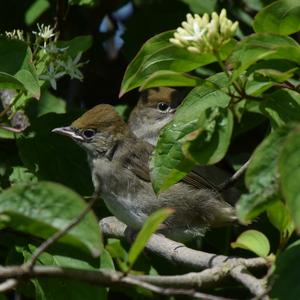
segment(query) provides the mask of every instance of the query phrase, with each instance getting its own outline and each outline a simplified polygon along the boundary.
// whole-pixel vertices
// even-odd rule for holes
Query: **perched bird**
[[[172,120],[177,108],[182,102],[187,94],[188,90],[187,89],[181,90],[168,87],[160,87],[156,88],[152,88],[142,91],[141,95],[136,106],[132,111],[129,118],[128,123],[131,130],[137,137],[146,141],[155,146],[157,142],[161,129]],[[208,188],[219,189],[218,186],[227,180],[230,176],[227,172],[213,165],[206,166],[197,166],[194,170],[198,175],[203,184]],[[221,191],[225,201],[233,204],[238,200],[240,193],[236,188],[232,187]]]
[[[221,196],[217,191],[205,188],[197,179],[197,175],[192,173],[176,184],[157,196],[154,192],[151,184],[148,161],[154,146],[136,137],[130,130],[128,126],[110,105],[100,104],[85,113],[68,127],[57,128],[52,131],[72,138],[79,145],[86,150],[94,184],[95,190],[101,197],[113,215],[133,229],[140,229],[149,215],[158,209],[164,207],[174,208],[175,213],[168,218],[160,228],[160,232],[173,239],[180,241],[184,241],[196,236],[203,235],[206,229],[211,226],[221,226],[235,220],[234,210],[228,203],[224,202]]]
[[[156,145],[160,130],[173,119],[176,109],[181,103],[187,93],[187,90],[179,90],[167,87],[159,87],[157,88],[152,88],[142,91],[141,95],[136,106],[132,111],[129,118],[128,123],[131,130],[136,136],[148,142],[153,145]]]

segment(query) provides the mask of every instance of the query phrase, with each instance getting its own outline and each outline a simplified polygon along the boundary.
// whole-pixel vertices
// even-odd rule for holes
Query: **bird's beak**
[[[52,132],[57,133],[61,135],[67,136],[75,140],[83,141],[82,140],[84,139],[81,136],[75,133],[73,128],[71,127],[59,127],[61,128],[56,128],[52,130]]]

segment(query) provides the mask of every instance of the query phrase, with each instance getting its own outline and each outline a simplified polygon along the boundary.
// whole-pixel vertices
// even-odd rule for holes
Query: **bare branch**
[[[183,266],[195,270],[200,270],[220,265],[226,263],[226,267],[233,267],[237,265],[243,265],[248,268],[253,269],[268,268],[268,261],[263,258],[252,258],[246,259],[213,254],[189,248],[182,244],[169,239],[161,235],[153,234],[147,244],[146,249],[151,252],[166,259],[168,261],[176,265]],[[108,217],[101,220],[100,224],[103,234],[109,237],[113,237],[121,239],[125,238],[126,225],[118,220],[114,217]]]
[[[142,282],[133,278],[125,277],[123,281],[127,281],[129,284],[133,284],[142,287],[158,294],[167,295],[169,296],[174,295],[181,295],[188,296],[192,297],[196,299],[207,300],[234,300],[232,299],[216,296],[211,295],[193,290],[182,289],[170,288],[165,288],[153,285],[146,282]]]
[[[139,286],[158,294],[167,295],[183,295],[205,300],[234,300],[232,299],[206,294],[196,291],[192,288],[188,289],[178,288],[166,288],[164,285],[160,286],[158,280],[156,285],[152,283],[154,276],[140,276],[127,274],[126,276],[120,272],[107,269],[95,270],[81,270],[69,268],[48,266],[32,266],[32,268],[27,268],[20,266],[13,266],[9,267],[0,267],[0,279],[14,278],[16,279],[47,278],[63,278],[77,280],[96,285],[111,286]],[[190,287],[196,282],[193,278],[194,276],[201,277],[201,273],[191,273],[190,278],[192,280]],[[169,283],[171,284],[171,277],[173,276],[160,276],[163,283],[166,277]],[[172,277],[176,278],[173,285],[173,287],[180,277],[180,275]],[[181,275],[187,283],[187,275]],[[202,282],[198,280],[199,283]]]
[[[36,249],[32,255],[31,259],[25,263],[24,262],[24,267],[31,268],[33,267],[37,260],[40,255],[47,249],[63,236],[74,227],[79,224],[82,220],[87,214],[95,203],[97,199],[97,195],[93,195],[93,196],[87,205],[85,209],[68,224],[66,226],[59,230],[48,239],[46,240]]]
[[[153,234],[145,248],[151,252],[164,258],[174,264],[194,269],[207,269],[199,273],[189,273],[184,275],[172,276],[146,276],[142,279],[149,283],[161,286],[174,286],[200,288],[207,288],[216,286],[222,282],[226,277],[231,276],[246,287],[254,296],[263,296],[266,300],[267,288],[264,280],[259,280],[249,273],[247,269],[255,269],[268,268],[270,262],[263,258],[248,258],[250,259],[223,256],[191,249],[181,244],[171,240],[161,235]],[[109,217],[99,221],[104,235],[121,239],[125,237],[126,225],[119,221],[114,217]]]
[[[229,178],[219,185],[218,187],[220,190],[224,190],[230,187],[244,174],[250,163],[250,158],[246,163],[242,165],[240,169]]]
[[[2,283],[0,285],[0,292],[5,292],[14,288],[17,286],[18,282],[16,279],[8,279],[6,280]]]
[[[230,271],[231,276],[236,280],[244,285],[253,295],[258,297],[260,299],[268,299],[270,298],[266,295],[267,293],[266,281],[262,279],[258,279],[251,274],[250,273],[243,265],[241,265],[234,268]]]

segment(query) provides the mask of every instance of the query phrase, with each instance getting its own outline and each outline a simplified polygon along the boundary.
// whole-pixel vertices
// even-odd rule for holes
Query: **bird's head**
[[[172,88],[164,87],[160,87],[158,88],[154,88],[148,89],[142,92],[138,102],[136,106],[133,110],[130,116],[129,121],[129,125],[132,131],[136,136],[147,140],[147,134],[157,138],[161,129],[168,123],[172,120],[177,107],[180,105],[186,94],[186,91],[177,90]]]
[[[129,134],[129,130],[127,125],[117,113],[111,105],[104,104],[100,104],[87,111],[80,117],[73,122],[70,126],[57,128],[56,128],[51,131],[71,138],[91,155],[106,155],[115,145]]]

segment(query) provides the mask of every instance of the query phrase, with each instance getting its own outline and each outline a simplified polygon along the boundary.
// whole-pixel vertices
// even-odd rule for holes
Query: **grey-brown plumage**
[[[179,105],[181,104],[187,94],[188,89],[178,89],[167,87],[158,87],[156,88],[152,88],[142,91],[142,92],[138,101],[130,116],[128,123],[131,130],[137,137],[146,141],[155,146],[157,142],[160,132],[165,125],[171,122]],[[206,166],[195,166],[194,171],[198,176],[198,180],[201,180],[203,185],[209,188],[219,189],[217,187],[229,178],[229,174],[225,171],[213,165]],[[233,204],[238,200],[240,193],[236,188],[232,187],[222,191],[222,195],[226,201]]]
[[[234,209],[224,201],[219,193],[214,190],[203,188],[202,182],[197,180],[197,175],[188,176],[183,180],[157,196],[154,192],[151,184],[148,163],[153,147],[146,142],[136,137],[129,129],[127,125],[115,111],[112,106],[102,104],[95,107],[87,112],[68,127],[54,129],[53,131],[70,137],[86,150],[92,174],[93,182],[96,190],[104,200],[112,214],[129,226],[135,229],[140,229],[148,216],[159,208],[168,207],[175,209],[175,213],[167,219],[161,228],[161,232],[171,238],[182,241],[203,234],[209,226],[221,226],[235,220]]]

